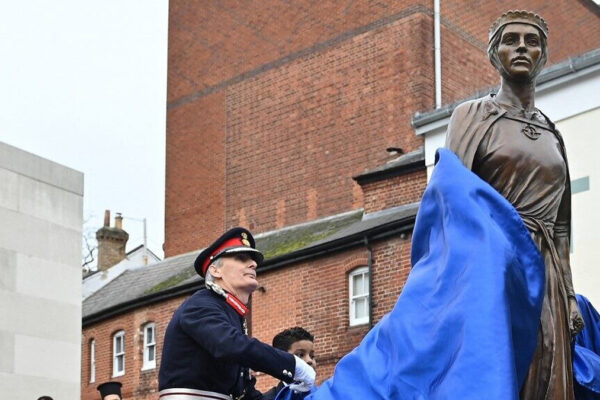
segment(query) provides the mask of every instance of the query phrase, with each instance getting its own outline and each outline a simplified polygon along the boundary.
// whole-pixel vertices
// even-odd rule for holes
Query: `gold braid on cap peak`
[[[501,15],[492,25],[489,31],[489,42],[493,38],[500,29],[508,24],[515,23],[521,23],[534,26],[538,28],[547,39],[548,35],[548,26],[544,19],[540,16],[532,12],[521,10],[510,10]]]

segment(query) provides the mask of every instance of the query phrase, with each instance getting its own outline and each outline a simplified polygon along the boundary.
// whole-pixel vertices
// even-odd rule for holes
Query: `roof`
[[[171,287],[193,275],[189,270],[191,266],[194,275],[193,262],[199,251],[168,258],[148,266],[139,266],[124,271],[117,277],[83,301],[83,308],[82,313],[84,318],[105,311],[109,311],[115,307],[135,299],[141,298]],[[162,284],[164,288],[155,289]],[[176,276],[180,278],[175,280]]]
[[[541,72],[537,80],[537,91],[542,90],[552,86],[564,83],[564,80],[582,70],[593,67],[600,67],[600,49],[596,49],[575,57],[571,57],[559,63],[546,68]],[[415,113],[412,120],[413,127],[418,128],[423,126],[449,117],[457,106],[465,101],[472,100],[482,97],[490,93],[497,92],[499,86],[495,86],[477,92],[470,96],[461,100],[431,111]]]
[[[325,255],[364,243],[365,236],[375,239],[396,233],[400,230],[412,230],[418,204],[412,204],[405,206],[392,208],[381,212],[366,214],[360,209],[261,234],[255,236],[256,245],[265,255],[265,260],[259,268],[258,273],[290,265],[300,261]],[[148,266],[131,268],[121,274],[95,293],[83,301],[83,326],[89,325],[141,306],[195,291],[200,287],[203,281],[196,273],[193,266],[194,260],[202,249],[172,257]]]
[[[84,276],[82,284],[82,297],[84,300],[89,297],[126,271],[131,268],[143,265],[143,258],[146,253],[148,256],[148,263],[151,264],[161,260],[149,249],[147,249],[147,253],[144,252],[144,246],[140,245],[127,253],[126,258],[106,270],[99,270]]]
[[[425,168],[425,152],[423,147],[421,147],[415,151],[397,157],[378,167],[374,168],[352,178],[355,180],[361,185],[382,180],[416,171],[417,170]]]

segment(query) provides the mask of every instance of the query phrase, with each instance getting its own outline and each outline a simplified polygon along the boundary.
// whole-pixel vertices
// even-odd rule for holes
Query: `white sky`
[[[164,238],[164,182],[168,0],[107,0],[101,1],[79,0],[24,0],[14,1],[2,0],[0,6],[0,140],[14,146],[83,172],[85,176],[84,219],[91,218],[86,228],[102,226],[104,209],[123,213],[125,230],[130,234],[128,250],[143,243],[142,224],[126,218],[148,218],[148,247],[161,257]]]

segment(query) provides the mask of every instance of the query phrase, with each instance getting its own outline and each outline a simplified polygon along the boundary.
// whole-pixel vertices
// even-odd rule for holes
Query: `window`
[[[365,324],[369,322],[369,275],[367,267],[361,267],[352,272],[349,276],[350,320],[350,326]]]
[[[113,337],[113,377],[120,376],[124,375],[125,371],[125,362],[124,335],[125,335],[124,331],[120,331],[115,333]]]
[[[156,368],[156,353],[155,330],[155,323],[149,323],[143,326],[143,363],[142,370],[151,369]]]
[[[90,358],[90,378],[89,382],[94,384],[95,380],[95,341],[93,338],[90,342],[89,346]]]

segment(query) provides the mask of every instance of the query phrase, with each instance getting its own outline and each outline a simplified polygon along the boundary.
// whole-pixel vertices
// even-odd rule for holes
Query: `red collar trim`
[[[225,299],[226,299],[226,303],[230,305],[239,315],[245,318],[248,314],[249,310],[241,301],[231,294],[227,292]]]

